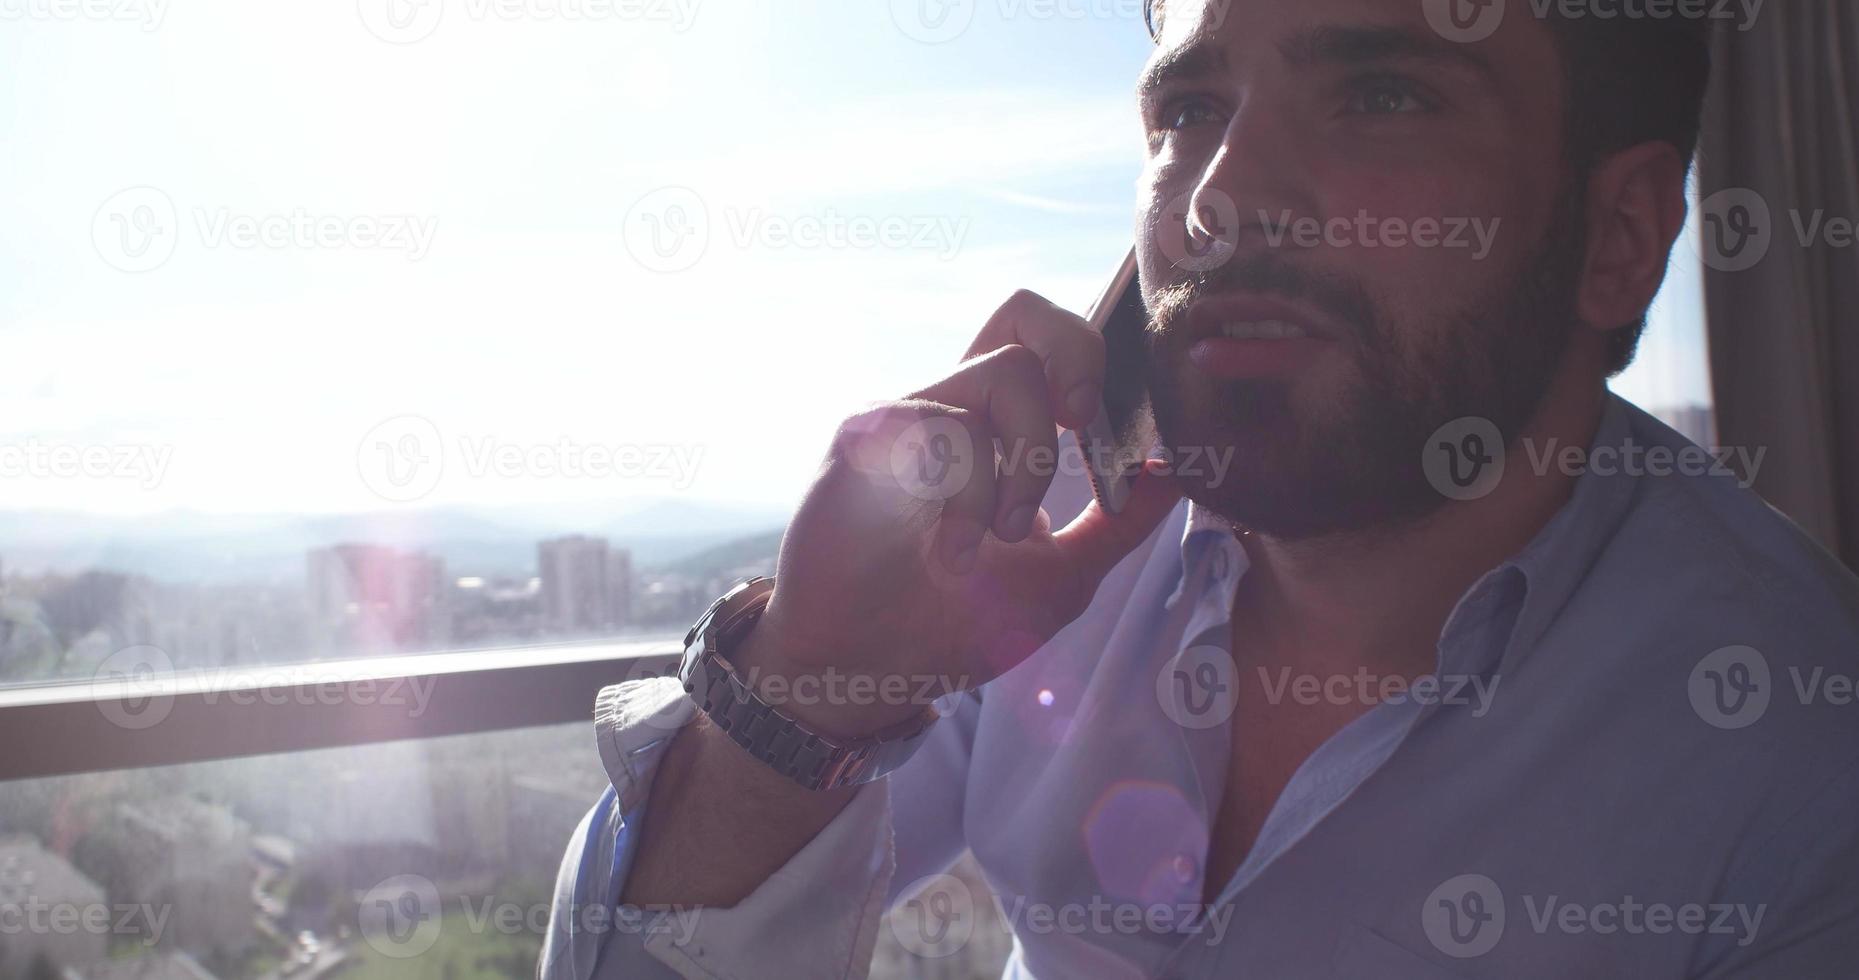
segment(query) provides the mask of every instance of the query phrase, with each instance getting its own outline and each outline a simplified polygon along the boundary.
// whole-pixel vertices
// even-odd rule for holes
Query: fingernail
[[[1005,522],[1005,526],[1010,536],[1016,539],[1022,539],[1030,533],[1037,510],[1037,506],[1030,504],[1023,504],[1012,511],[1008,516]]]
[[[1067,406],[1075,418],[1083,424],[1087,424],[1096,418],[1100,405],[1101,394],[1100,387],[1094,383],[1086,382],[1075,386],[1067,395]]]

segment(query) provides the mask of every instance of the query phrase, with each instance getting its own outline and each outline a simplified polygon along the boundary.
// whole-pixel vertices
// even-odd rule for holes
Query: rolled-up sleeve
[[[868,973],[877,933],[900,863],[911,872],[953,861],[964,845],[960,817],[976,705],[966,696],[957,699],[914,760],[889,777],[864,786],[827,826],[735,907],[650,910],[616,906],[641,837],[640,823],[653,775],[673,736],[693,720],[695,709],[675,679],[660,677],[612,686],[599,693],[595,721],[601,759],[612,785],[576,831],[561,865],[540,969],[544,980],[695,978],[734,980],[777,976],[863,979]],[[893,798],[920,803],[893,810]]]

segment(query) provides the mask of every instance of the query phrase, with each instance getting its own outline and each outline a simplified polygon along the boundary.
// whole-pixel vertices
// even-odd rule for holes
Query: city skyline
[[[639,566],[625,544],[590,534],[532,540],[533,566],[511,575],[468,566],[454,567],[426,550],[366,542],[340,542],[303,552],[297,581],[279,584],[182,585],[104,569],[90,569],[74,574],[27,574],[13,571],[0,551],[0,684],[89,676],[116,676],[125,658],[157,671],[231,668],[413,653],[487,649],[542,642],[570,642],[622,637],[671,637],[688,625],[714,595],[736,579],[772,573],[780,532],[765,532],[731,539],[667,564]]]

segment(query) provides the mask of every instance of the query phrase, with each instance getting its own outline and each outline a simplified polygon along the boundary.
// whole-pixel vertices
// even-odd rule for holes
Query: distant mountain
[[[0,568],[27,573],[103,569],[144,575],[168,582],[214,584],[236,581],[301,581],[306,551],[345,542],[362,542],[429,551],[442,557],[453,575],[518,575],[534,573],[537,541],[568,534],[598,535],[632,551],[636,567],[662,566],[721,544],[783,526],[786,513],[682,499],[538,506],[442,507],[349,514],[208,514],[183,510],[138,518],[57,511],[0,511]]]
[[[668,564],[663,570],[703,578],[713,578],[727,574],[745,565],[771,561],[778,555],[783,530],[774,530],[737,539],[718,546],[711,547]]]

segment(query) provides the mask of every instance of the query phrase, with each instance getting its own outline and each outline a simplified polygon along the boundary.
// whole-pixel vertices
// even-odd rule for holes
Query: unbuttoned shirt
[[[542,968],[545,978],[864,978],[886,909],[903,900],[888,927],[911,953],[936,958],[1003,920],[1014,934],[1007,978],[1342,978],[1859,977],[1859,582],[1744,486],[1741,476],[1639,409],[1611,396],[1589,452],[1573,463],[1558,446],[1513,447],[1505,466],[1580,466],[1571,497],[1525,549],[1484,575],[1459,599],[1438,640],[1435,673],[1418,680],[1237,670],[1230,655],[1232,602],[1247,554],[1228,526],[1186,503],[1104,581],[1088,610],[1023,663],[979,689],[943,700],[943,717],[916,756],[892,775],[860,788],[838,816],[739,905],[677,916],[616,912],[658,760],[695,710],[673,678],[629,682],[599,693],[595,734],[612,786],[575,833],[560,870]],[[1268,698],[1368,706],[1297,768],[1232,879],[1207,890],[1209,835],[1229,771],[1235,691],[1259,683]],[[1056,519],[1082,508],[1089,489],[1061,479],[1047,500]],[[943,872],[971,849],[992,895]]]

